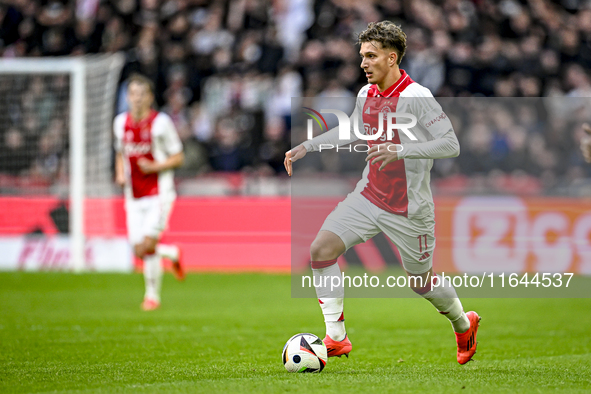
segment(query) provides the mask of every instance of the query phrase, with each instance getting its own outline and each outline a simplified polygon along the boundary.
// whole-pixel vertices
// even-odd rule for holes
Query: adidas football
[[[301,333],[293,336],[288,340],[283,349],[282,358],[284,366],[288,372],[318,372],[322,371],[327,361],[327,348],[321,339],[314,335],[309,333]]]

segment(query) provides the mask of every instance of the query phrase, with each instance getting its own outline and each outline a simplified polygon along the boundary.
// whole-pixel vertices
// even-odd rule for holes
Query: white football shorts
[[[370,239],[379,233],[384,232],[397,247],[400,253],[404,269],[411,274],[422,274],[432,269],[432,258],[435,245],[435,222],[433,216],[419,219],[409,219],[403,216],[390,213],[377,207],[359,193],[352,192],[348,195],[327,217],[321,229],[332,232],[341,238],[347,249]]]
[[[170,199],[164,199],[157,195],[153,196],[148,196],[136,199],[126,199],[125,203],[127,228],[129,241],[133,246],[142,243],[145,237],[149,237],[159,239],[163,231],[166,229],[169,217],[173,206],[174,200]]]

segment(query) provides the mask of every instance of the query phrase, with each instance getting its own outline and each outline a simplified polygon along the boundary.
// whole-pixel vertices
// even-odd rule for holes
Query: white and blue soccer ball
[[[310,372],[321,372],[324,368],[327,362],[327,349],[322,340],[315,335],[308,333],[301,333],[293,336],[288,340],[283,349],[282,356],[283,364],[288,372],[297,372],[301,373]]]

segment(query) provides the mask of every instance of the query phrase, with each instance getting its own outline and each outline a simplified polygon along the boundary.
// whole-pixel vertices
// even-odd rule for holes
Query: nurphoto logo
[[[344,112],[336,109],[321,109],[320,112],[308,107],[303,107],[305,114],[311,117],[307,122],[307,140],[313,139],[313,127],[314,121],[318,124],[322,132],[328,131],[327,123],[322,114],[333,114],[337,117],[338,125],[339,140],[344,141],[350,141],[359,139],[366,141],[380,141],[384,142],[393,140],[394,136],[394,131],[397,129],[404,133],[411,141],[418,141],[416,137],[409,129],[417,125],[417,118],[412,114],[408,113],[384,111],[379,113],[377,127],[373,127],[368,123],[363,123],[364,133],[360,132],[357,110],[354,112],[351,118]],[[388,150],[394,152],[399,152],[403,150],[403,146],[399,144],[387,145]],[[369,145],[357,145],[352,149],[357,152],[366,152],[370,149]],[[339,146],[335,146],[331,144],[319,144],[319,150],[334,149],[339,150]],[[410,120],[410,122],[402,123],[396,123],[402,120]],[[341,149],[351,151],[351,147]],[[350,136],[353,129],[354,137]],[[351,120],[353,123],[353,128],[351,128]],[[370,111],[369,107],[366,111]]]

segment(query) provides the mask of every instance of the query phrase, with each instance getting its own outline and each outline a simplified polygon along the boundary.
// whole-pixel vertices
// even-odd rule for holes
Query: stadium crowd
[[[185,145],[186,163],[177,174],[186,178],[209,172],[244,172],[265,176],[285,176],[282,163],[285,151],[291,146],[291,97],[353,97],[366,80],[360,70],[355,37],[371,21],[388,19],[401,24],[408,37],[408,49],[400,67],[439,97],[455,97],[464,109],[453,115],[463,151],[457,159],[440,160],[433,172],[436,190],[473,190],[511,192],[554,193],[590,175],[576,146],[582,134],[581,124],[591,117],[586,107],[554,119],[544,98],[542,109],[528,110],[526,105],[495,109],[497,118],[480,117],[469,108],[484,108],[470,103],[480,97],[513,97],[512,101],[542,96],[567,102],[570,97],[591,97],[591,80],[587,72],[591,67],[591,3],[581,0],[385,0],[381,1],[323,0],[3,0],[0,5],[0,56],[9,57],[62,56],[123,51],[127,59],[121,78],[116,111],[125,111],[125,79],[133,72],[142,72],[155,82],[157,105],[171,116]],[[24,86],[14,89],[14,82],[0,84],[0,101],[3,120],[0,125],[0,172],[15,175],[32,172],[51,180],[58,178],[67,146],[63,108],[50,113],[58,95],[66,94],[68,81],[58,77],[29,78]],[[338,158],[319,162],[323,171],[346,171],[347,162]]]

